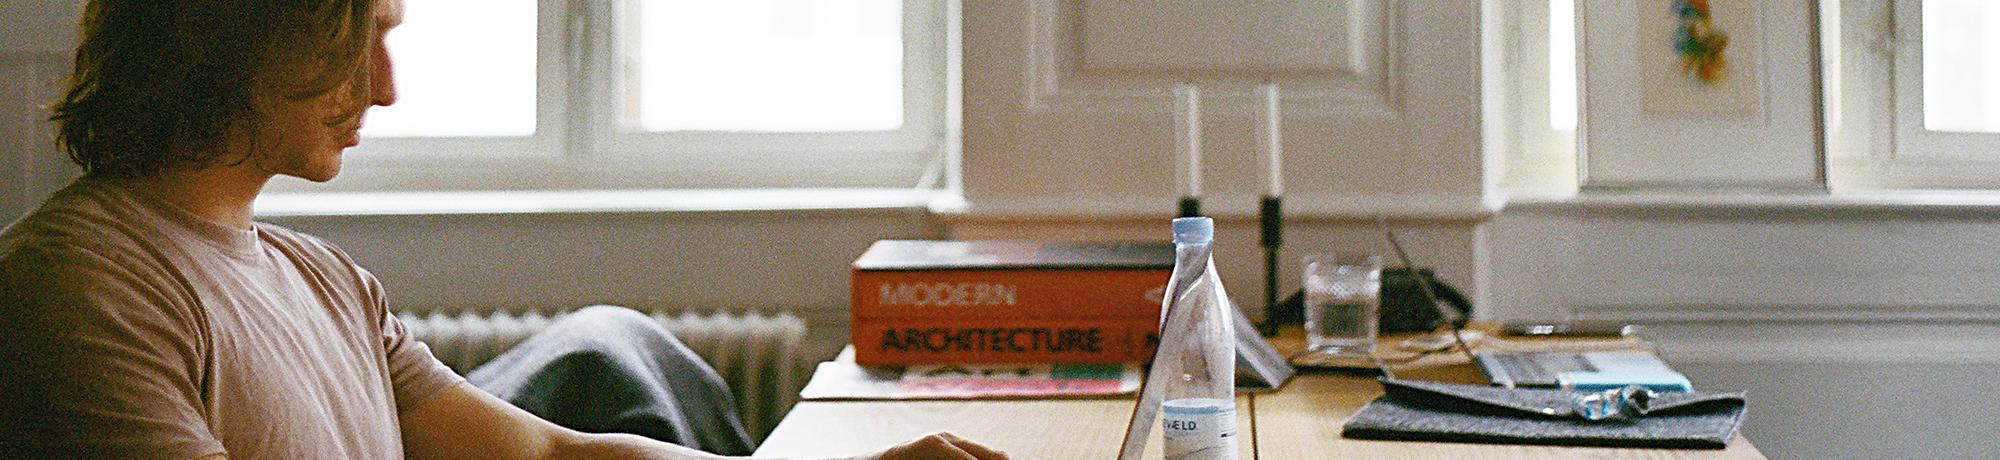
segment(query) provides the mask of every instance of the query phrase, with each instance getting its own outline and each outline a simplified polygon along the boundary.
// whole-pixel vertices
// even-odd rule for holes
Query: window
[[[1578,172],[1576,138],[1578,126],[1575,0],[1551,0],[1547,2],[1501,2],[1494,5],[1502,8],[1493,12],[1502,22],[1498,32],[1506,61],[1500,77],[1506,81],[1508,100],[1502,118],[1508,120],[1510,138],[1499,140],[1505,144],[1505,171],[1499,185],[1508,192],[1532,194],[1566,194],[1577,190]]]
[[[1898,153],[1927,158],[2000,161],[2000,106],[2000,89],[1990,88],[2000,76],[2000,30],[1987,25],[2000,23],[2000,5],[1984,0],[1931,0],[1900,3],[1897,12],[1898,24],[1914,24],[1916,40],[1907,40],[1897,48],[1895,101]]]
[[[405,23],[388,34],[388,43],[396,71],[399,100],[394,106],[371,109],[364,123],[362,145],[350,151],[348,175],[362,176],[384,165],[407,171],[426,166],[460,165],[470,167],[503,159],[561,159],[563,116],[561,98],[546,95],[564,93],[567,87],[558,70],[563,51],[543,33],[562,23],[562,17],[538,10],[538,4],[529,0],[478,2],[470,0],[430,0],[405,2]]]
[[[2000,93],[1991,83],[2000,80],[2000,30],[1989,26],[2000,23],[2000,4],[1979,0],[1902,0],[1891,2],[1845,0],[1823,2],[1824,30],[1840,40],[1827,54],[1828,114],[1835,186],[1846,188],[2000,188]]]
[[[621,60],[633,62],[622,100],[631,109],[627,123],[648,132],[697,131],[800,132],[891,131],[903,126],[900,4],[892,1],[850,2],[651,1],[626,3]],[[710,41],[731,42],[734,46],[686,46]]]
[[[371,110],[361,146],[349,151],[344,174],[330,184],[302,190],[514,190],[745,188],[923,188],[938,183],[945,173],[949,74],[947,2],[915,0],[626,0],[602,2],[547,0],[426,0],[407,3],[405,23],[388,36],[402,98],[397,105]]]
[[[2000,6],[1984,1],[1954,0],[1932,0],[1921,4],[1921,52],[1916,55],[1922,62],[1922,129],[1933,132],[1974,133],[2000,133],[2000,89],[1989,88],[2000,76],[2000,30],[1987,25],[2000,24]]]
[[[409,27],[397,29],[390,40],[399,73],[398,84],[403,96],[397,105],[372,111],[362,135],[372,138],[453,137],[509,137],[532,136],[536,131],[536,11],[534,3],[523,1],[493,2],[484,8],[466,8],[467,2],[417,1],[405,5]]]

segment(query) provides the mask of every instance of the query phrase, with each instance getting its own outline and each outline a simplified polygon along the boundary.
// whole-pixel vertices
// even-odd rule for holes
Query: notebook
[[[1509,387],[1558,388],[1589,391],[1619,388],[1630,385],[1636,385],[1657,391],[1691,391],[1691,384],[1685,376],[1673,370],[1652,353],[1640,351],[1609,351],[1605,352],[1543,352],[1519,353],[1475,352],[1473,356],[1479,368],[1494,386]]]

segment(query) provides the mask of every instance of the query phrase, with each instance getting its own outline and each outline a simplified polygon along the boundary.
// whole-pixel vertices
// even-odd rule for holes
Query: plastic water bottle
[[[1176,264],[1168,285],[1167,312],[1189,315],[1184,323],[1184,340],[1177,343],[1161,343],[1162,347],[1176,347],[1171,362],[1153,364],[1177,366],[1165,386],[1161,409],[1165,457],[1169,459],[1237,459],[1236,407],[1234,395],[1236,358],[1232,305],[1215,270],[1212,256],[1213,220],[1204,217],[1176,218],[1172,224],[1176,249]],[[1177,325],[1170,317],[1167,328]]]

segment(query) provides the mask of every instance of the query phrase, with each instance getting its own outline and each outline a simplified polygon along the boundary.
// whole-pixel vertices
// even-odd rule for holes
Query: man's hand
[[[1009,458],[1005,453],[966,439],[947,433],[939,432],[893,447],[875,455],[863,457],[856,460],[921,460],[940,459],[963,460],[1004,460]]]

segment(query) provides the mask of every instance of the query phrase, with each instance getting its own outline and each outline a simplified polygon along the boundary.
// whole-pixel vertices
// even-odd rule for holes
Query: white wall
[[[1082,218],[1172,213],[1175,196],[1172,84],[1183,80],[1203,85],[1204,208],[1223,215],[1253,213],[1264,182],[1256,116],[1260,109],[1256,84],[1273,80],[1284,88],[1285,196],[1296,215],[1343,216],[1475,217],[1487,211],[1481,148],[1479,11],[1477,4],[1450,1],[1245,3],[1230,9],[1230,15],[1247,18],[1282,17],[1303,10],[1349,25],[1350,36],[1332,57],[1315,47],[1280,42],[1249,50],[1284,55],[1316,65],[1288,67],[1198,61],[1125,69],[1114,51],[1088,53],[1091,27],[1167,28],[1204,26],[1205,20],[1184,25],[1153,18],[1118,18],[1133,12],[1089,2],[1033,0],[1021,2],[967,2],[965,13],[965,192],[972,216],[1056,215]],[[1174,53],[1207,56],[1243,44],[1219,40]],[[1261,33],[1283,36],[1302,25],[1273,19]],[[1181,46],[1162,37],[1156,47]]]
[[[66,53],[74,46],[78,21],[84,2],[72,0],[27,0],[0,3],[0,54],[33,53]]]
[[[1897,458],[1917,451],[1930,458],[1993,458],[2000,429],[1986,423],[1959,423],[1954,417],[1989,418],[2000,411],[1993,398],[1956,396],[2000,392],[1993,370],[2000,358],[2000,249],[1989,243],[2000,237],[2000,223],[1990,207],[1892,206],[1801,200],[1785,203],[1723,205],[1681,197],[1682,201],[1646,199],[1514,204],[1485,229],[1490,266],[1487,314],[1492,318],[1565,318],[1629,320],[1647,325],[1667,359],[1704,389],[1749,391],[1752,397],[1744,432],[1772,458]]]
[[[25,212],[68,180],[71,174],[67,161],[54,153],[49,125],[42,120],[48,115],[39,107],[54,100],[61,79],[68,74],[69,54],[74,45],[76,25],[81,11],[81,2],[58,0],[35,0],[0,3],[0,182],[6,184],[0,191],[0,215],[9,220]]]
[[[48,112],[39,108],[54,99],[59,79],[66,74],[63,60],[40,54],[0,54],[0,181],[6,184],[5,189],[0,189],[0,212],[4,212],[7,220],[24,213],[45,198],[75,174],[66,159],[54,151],[52,127],[45,121]]]
[[[846,342],[849,264],[877,239],[943,239],[945,231],[935,218],[918,209],[876,210],[521,214],[426,216],[293,217],[265,219],[334,241],[383,280],[393,308],[411,311],[485,309],[558,311],[600,303],[663,311],[710,310],[789,311],[809,321],[811,350],[828,359]]]
[[[1209,2],[1166,2],[1140,8],[1114,2],[1029,1],[965,3],[963,189],[969,208],[947,218],[959,237],[1019,236],[1088,239],[1164,238],[1178,196],[1172,85],[1185,80],[1203,87],[1202,210],[1220,220],[1218,262],[1239,304],[1262,310],[1262,265],[1254,213],[1265,184],[1256,85],[1271,80],[1283,89],[1284,203],[1291,221],[1280,266],[1287,290],[1297,287],[1298,256],[1305,252],[1386,252],[1369,219],[1384,214],[1414,235],[1415,258],[1439,268],[1453,282],[1476,293],[1473,227],[1490,212],[1481,147],[1479,4],[1450,1],[1260,2],[1219,5]],[[1178,15],[1153,13],[1219,10],[1227,13]],[[1264,41],[1269,37],[1293,37],[1310,43]],[[1318,37],[1321,28],[1339,28],[1334,37]]]

